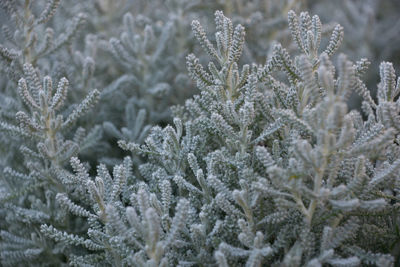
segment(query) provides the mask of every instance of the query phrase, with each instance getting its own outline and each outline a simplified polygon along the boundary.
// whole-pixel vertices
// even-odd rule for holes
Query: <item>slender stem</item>
[[[24,63],[28,63],[27,62],[31,63],[32,60],[31,55],[30,47],[28,45],[31,39],[31,34],[33,29],[31,25],[29,24],[28,23],[29,19],[31,16],[31,12],[29,7],[30,3],[30,0],[25,0],[24,11],[24,18],[23,22],[24,32],[25,38],[24,39],[23,49]]]
[[[297,192],[293,191],[292,193],[294,197],[294,201],[295,200],[297,205],[299,206],[301,211],[306,217],[307,221],[311,222],[311,218],[309,217],[309,213],[304,204],[302,200],[300,195]]]
[[[336,228],[339,224],[343,217],[342,213],[341,215],[340,213],[333,221],[331,224],[332,229],[333,228]]]

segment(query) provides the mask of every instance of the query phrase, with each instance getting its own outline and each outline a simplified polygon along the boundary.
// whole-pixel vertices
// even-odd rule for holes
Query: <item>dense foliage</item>
[[[335,8],[330,1],[227,0],[211,1],[162,0],[140,1],[119,0],[61,1],[0,0],[2,28],[0,48],[0,262],[2,266],[365,266],[394,266],[400,264],[400,78],[396,78],[394,65],[398,64],[398,48],[394,44],[400,37],[396,15],[400,8],[396,1],[388,1],[378,7],[378,1],[344,0]],[[323,24],[328,9],[335,9],[337,23]],[[304,10],[321,12],[323,16],[311,15]]]

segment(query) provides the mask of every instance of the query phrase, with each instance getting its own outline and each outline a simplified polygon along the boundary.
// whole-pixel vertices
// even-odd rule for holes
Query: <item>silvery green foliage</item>
[[[171,86],[166,82],[173,72],[171,55],[166,55],[165,51],[170,44],[169,40],[174,35],[170,32],[174,30],[173,23],[170,21],[160,27],[156,25],[151,25],[150,19],[145,17],[137,17],[135,20],[131,13],[126,13],[123,18],[123,31],[119,39],[115,38],[111,38],[107,48],[116,60],[116,62],[122,66],[127,74],[118,78],[134,88],[133,98],[136,102],[130,103],[142,108],[149,113],[150,120],[156,122],[165,119],[167,110],[165,106],[156,105],[156,98],[166,98],[170,94]],[[114,86],[109,89],[104,91],[104,94],[112,94],[113,90],[118,88]],[[162,102],[167,105],[167,101]]]
[[[281,1],[264,1],[260,0],[248,1],[228,1],[219,1],[220,5],[217,9],[223,10],[225,15],[231,18],[233,22],[243,25],[246,29],[246,42],[244,45],[244,50],[241,58],[243,62],[264,62],[266,54],[269,53],[275,41],[277,41],[286,45],[290,45],[290,33],[287,29],[287,13],[289,9],[299,11],[303,5],[308,1],[287,0]],[[268,42],[264,40],[272,40]]]
[[[253,266],[270,265],[289,266],[310,265],[355,266],[372,263],[381,266],[394,265],[394,260],[390,253],[397,248],[398,238],[395,225],[398,221],[396,186],[399,167],[396,123],[397,105],[395,100],[399,90],[392,65],[386,62],[381,65],[381,82],[378,87],[378,103],[372,99],[361,78],[368,64],[365,59],[353,64],[345,55],[339,55],[336,68],[329,58],[339,47],[343,37],[343,28],[339,25],[335,26],[326,47],[320,50],[321,24],[319,17],[304,12],[299,15],[289,11],[289,26],[293,38],[301,51],[300,55],[292,59],[287,51],[279,43],[274,47],[272,55],[264,66],[244,65],[239,69],[237,62],[241,54],[244,42],[244,28],[240,25],[234,26],[221,12],[216,11],[216,46],[210,42],[199,22],[192,22],[193,32],[203,48],[212,59],[206,70],[194,55],[187,56],[188,71],[202,93],[186,102],[184,114],[174,120],[175,127],[153,128],[144,146],[120,141],[120,147],[148,156],[149,162],[140,167],[143,174],[149,180],[164,178],[174,181],[178,194],[188,198],[198,213],[198,223],[191,228],[194,242],[187,257],[181,264],[196,265],[201,263],[216,264],[209,259],[214,254],[214,260],[221,266],[240,265]],[[360,93],[364,98],[363,110],[368,118],[365,122],[359,112],[347,110],[346,100],[352,90]],[[378,245],[365,242],[377,228],[387,237],[386,241]]]
[[[152,3],[159,6],[165,11],[156,17],[148,7],[148,2],[121,1],[119,6],[115,5],[109,1],[91,1],[91,8],[86,8],[91,15],[88,19],[91,27],[100,29],[91,36],[95,40],[94,44],[96,55],[101,60],[96,60],[96,68],[99,72],[98,80],[104,88],[101,95],[101,102],[108,103],[118,103],[118,105],[101,105],[98,110],[99,118],[96,123],[102,123],[106,137],[111,145],[115,145],[117,139],[124,139],[136,142],[142,143],[151,125],[170,121],[170,113],[169,106],[180,103],[188,96],[192,94],[192,86],[188,77],[184,73],[184,65],[180,64],[179,59],[184,57],[191,41],[186,31],[182,30],[184,26],[183,21],[187,19],[182,7],[185,3],[177,3],[177,10],[167,9],[175,3]],[[117,150],[113,153],[104,153],[101,161],[110,165],[120,161],[121,152]],[[142,10],[145,14],[138,14],[137,6]],[[134,162],[139,162],[139,158],[133,157]],[[116,25],[112,27],[108,24],[112,21]],[[107,74],[101,76],[100,72]]]
[[[71,44],[72,41],[80,27],[82,26],[86,16],[84,13],[80,13],[75,17],[70,22],[59,35],[55,35],[54,29],[50,27],[44,28],[44,25],[53,17],[60,2],[59,0],[46,1],[42,10],[37,10],[39,5],[34,5],[29,1],[3,1],[7,15],[11,18],[12,23],[3,25],[2,29],[5,42],[0,46],[1,56],[1,60],[6,63],[2,71],[8,74],[11,79],[17,79],[22,72],[22,67],[23,63],[30,63],[34,65],[42,58],[55,53],[64,46]],[[14,28],[15,32],[13,34],[11,28]]]
[[[63,135],[79,118],[87,113],[98,100],[99,92],[94,90],[66,117],[58,113],[64,104],[68,91],[68,79],[62,78],[58,83],[57,87],[53,86],[53,80],[48,76],[44,76],[42,85],[36,71],[32,65],[26,63],[23,67],[25,78],[21,78],[18,83],[18,92],[27,108],[27,112],[20,111],[15,115],[17,126],[1,121],[1,131],[13,136],[19,136],[22,143],[19,149],[24,158],[21,161],[20,169],[25,166],[25,173],[9,167],[3,168],[4,182],[3,188],[7,190],[1,194],[1,203],[5,203],[3,207],[7,215],[4,219],[8,230],[1,230],[1,235],[6,237],[11,236],[15,238],[3,238],[1,257],[3,264],[10,265],[30,261],[34,262],[40,259],[51,247],[28,227],[36,227],[45,222],[59,222],[65,214],[60,213],[55,207],[54,198],[55,193],[74,189],[74,181],[64,176],[57,176],[58,173],[63,172],[63,167],[70,157],[77,154],[81,149],[87,147],[90,140],[79,127],[72,140],[65,139]],[[57,256],[49,259],[49,263],[57,261]],[[26,239],[30,241],[22,242],[23,246],[17,246],[22,243],[18,239]],[[20,204],[13,199],[20,199]],[[59,254],[56,249],[54,255]]]
[[[51,63],[55,58],[63,56],[63,48],[71,45],[84,21],[85,15],[79,14],[57,34],[49,26],[45,31],[44,26],[54,15],[60,1],[46,1],[43,6],[29,1],[2,1],[7,13],[14,25],[3,25],[5,41],[1,46],[2,54],[2,84],[1,93],[3,104],[0,120],[0,127],[2,146],[9,144],[8,152],[1,163],[2,169],[1,178],[1,249],[0,256],[2,265],[6,266],[27,265],[42,265],[43,257],[47,258],[46,265],[58,265],[63,258],[60,248],[50,243],[38,232],[42,223],[51,223],[65,228],[68,224],[62,221],[68,214],[59,211],[55,202],[56,193],[70,190],[74,191],[74,182],[65,177],[58,178],[56,174],[64,171],[65,164],[69,162],[70,157],[92,146],[101,131],[101,127],[95,127],[86,136],[84,128],[80,127],[75,131],[71,131],[78,120],[89,112],[98,100],[100,92],[96,90],[88,89],[77,104],[72,104],[67,99],[71,84],[67,78],[52,79],[47,73],[54,67]],[[82,76],[77,75],[75,85],[84,84],[79,81]],[[12,35],[9,27],[14,27],[16,32]]]
[[[337,4],[341,6],[340,12],[329,12],[329,9],[333,7],[333,2],[325,3],[329,5],[322,6],[320,2],[313,5],[313,10],[322,16],[330,20],[334,20],[339,22],[344,26],[346,37],[344,44],[346,52],[352,51],[352,56],[366,56],[378,65],[381,60],[386,60],[389,58],[395,58],[399,51],[395,47],[388,45],[391,42],[399,42],[399,32],[398,27],[399,23],[396,15],[400,7],[399,3],[395,1],[387,1],[383,4],[379,1],[375,0],[359,1],[360,0],[344,1],[340,0]],[[373,51],[379,49],[380,53],[377,54]]]
[[[355,0],[348,1],[342,0],[335,2],[330,1],[321,5],[321,2],[310,3],[312,10],[326,20],[339,22],[344,28],[346,38],[344,41],[342,51],[348,54],[353,61],[361,57],[367,57],[372,63],[365,78],[366,84],[371,86],[371,93],[374,97],[377,91],[372,85],[377,83],[379,76],[379,65],[381,61],[391,60],[396,68],[400,67],[399,56],[399,50],[390,44],[399,42],[400,33],[397,13],[400,11],[400,6],[398,1],[389,1],[369,0],[365,1]],[[360,106],[361,100],[353,96],[349,106],[353,108]],[[329,12],[338,5],[342,7],[335,12]]]
[[[168,266],[179,259],[179,252],[174,250],[181,246],[184,241],[180,240],[182,232],[186,231],[185,226],[189,209],[189,202],[184,199],[180,199],[175,202],[170,183],[165,180],[156,187],[160,193],[160,198],[144,183],[136,180],[132,175],[132,160],[127,156],[122,164],[114,167],[113,176],[110,175],[105,165],[98,165],[96,179],[91,179],[82,163],[76,157],[70,160],[76,174],[70,179],[80,180],[85,184],[81,198],[88,199],[85,203],[86,208],[76,204],[64,193],[58,193],[56,197],[58,204],[69,212],[77,216],[84,217],[88,222],[87,238],[64,232],[57,229],[50,225],[42,225],[41,232],[46,236],[60,243],[67,245],[82,246],[92,252],[85,255],[69,255],[69,262],[71,266],[95,265],[108,266]],[[174,216],[170,217],[171,206],[175,206]]]
[[[186,70],[183,61],[187,54],[192,50],[193,42],[191,37],[190,23],[193,17],[197,17],[201,14],[209,17],[209,11],[218,8],[222,8],[238,14],[237,20],[246,21],[246,25],[250,23],[254,29],[265,29],[252,35],[261,35],[267,40],[270,33],[278,30],[271,18],[271,25],[267,26],[261,23],[260,13],[257,7],[261,5],[261,2],[248,3],[241,1],[234,3],[227,1],[192,1],[172,0],[161,2],[137,1],[134,5],[134,10],[122,16],[121,11],[117,12],[121,29],[119,33],[113,32],[106,35],[110,38],[104,41],[104,36],[99,35],[99,46],[113,57],[113,70],[115,79],[109,83],[104,90],[102,96],[103,101],[118,101],[120,105],[102,110],[103,117],[111,114],[120,114],[129,109],[138,112],[143,109],[146,113],[146,124],[153,125],[162,122],[170,122],[170,114],[169,105],[182,104],[187,97],[193,94],[194,88],[186,74]],[[107,122],[106,129],[110,137],[117,137],[118,133],[110,128],[112,123],[115,129],[132,141],[140,143],[132,133],[136,131],[135,127],[126,117],[121,123],[119,117]],[[298,1],[284,1],[285,3],[265,7],[270,14],[274,14],[274,19],[280,22],[280,26],[285,20],[287,7],[299,7]],[[270,43],[254,36],[254,47],[246,49],[249,58],[264,56]],[[122,132],[124,127],[131,132],[128,137]],[[111,14],[113,21],[115,14]],[[253,55],[256,51],[258,55]],[[130,107],[134,104],[135,108]],[[141,12],[137,12],[138,8]]]
[[[343,36],[344,28],[335,24],[322,25],[326,17],[311,16],[306,12],[296,13],[306,2],[313,8],[313,1],[246,1],[238,0],[198,1],[176,0],[161,1],[97,0],[81,1],[5,1],[0,2],[7,17],[0,43],[0,256],[1,266],[372,266],[393,266],[399,263],[400,240],[398,228],[399,220],[399,103],[400,84],[392,63],[382,62],[379,69],[380,78],[375,99],[370,93],[371,86],[364,83],[370,62],[364,58],[352,63],[347,55],[335,55],[344,39],[345,51],[351,51],[345,40],[356,37]],[[349,110],[348,99],[353,91],[363,98],[361,110]],[[212,25],[210,16],[218,9],[225,10],[215,12],[216,35],[207,34]],[[365,16],[354,15],[359,20],[364,24]],[[121,148],[132,153],[127,157]],[[356,43],[365,43],[361,36]]]

